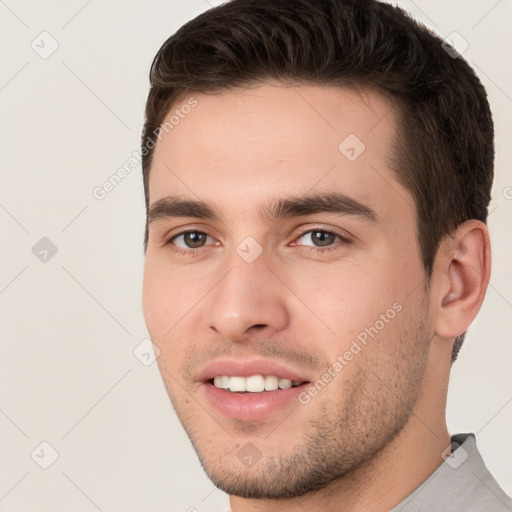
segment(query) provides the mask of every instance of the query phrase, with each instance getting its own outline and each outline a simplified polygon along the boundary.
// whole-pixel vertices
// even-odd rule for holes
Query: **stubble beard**
[[[297,425],[298,441],[291,447],[284,447],[280,453],[264,452],[265,435],[258,435],[258,429],[251,425],[239,425],[235,430],[243,434],[238,440],[234,434],[232,445],[225,447],[226,457],[210,451],[222,449],[196,421],[173,404],[208,476],[217,487],[230,495],[251,499],[283,500],[298,497],[321,490],[364,468],[400,433],[411,417],[420,396],[431,337],[422,323],[413,330],[401,329],[386,346],[396,347],[396,352],[384,360],[377,354],[365,359],[347,379],[337,375],[339,389],[335,391],[336,379],[327,388],[308,404],[299,407],[315,407],[317,410],[312,418],[302,425]],[[262,447],[262,458],[252,467],[245,467],[231,450],[233,445],[243,445],[252,439],[254,445]]]

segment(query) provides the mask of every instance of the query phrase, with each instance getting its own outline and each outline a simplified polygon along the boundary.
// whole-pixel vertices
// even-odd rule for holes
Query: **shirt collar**
[[[510,499],[499,486],[487,469],[476,445],[475,435],[471,433],[452,435],[451,440],[451,454],[449,446],[443,454],[444,461],[430,477],[426,480],[411,494],[390,511],[393,512],[430,512],[434,510],[441,510],[449,512],[477,510],[496,511],[510,511]]]

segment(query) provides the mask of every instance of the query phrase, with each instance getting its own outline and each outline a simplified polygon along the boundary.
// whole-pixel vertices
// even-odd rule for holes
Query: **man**
[[[490,274],[490,247],[486,220],[493,174],[493,124],[485,92],[471,68],[450,48],[398,8],[371,0],[233,0],[192,20],[166,41],[153,61],[142,143],[144,182],[147,206],[146,253],[143,305],[150,336],[161,352],[158,364],[171,401],[210,479],[230,496],[231,511],[509,511],[512,503],[484,466],[472,434],[449,435],[445,419],[448,378],[467,329],[482,304]]]

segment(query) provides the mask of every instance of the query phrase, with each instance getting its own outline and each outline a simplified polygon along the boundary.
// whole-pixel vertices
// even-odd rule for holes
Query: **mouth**
[[[290,409],[300,405],[299,396],[311,382],[309,377],[302,376],[297,372],[277,363],[266,360],[252,360],[248,361],[234,360],[215,361],[207,366],[200,375],[198,379],[201,383],[200,390],[213,414],[222,416],[226,418],[252,422],[261,420],[281,417],[283,413],[290,414]]]
[[[224,375],[217,376],[207,381],[218,389],[223,389],[235,393],[259,393],[270,392],[298,387],[308,382],[306,381],[293,381],[287,378],[281,377],[274,375],[252,375],[247,377],[239,376],[229,376]]]

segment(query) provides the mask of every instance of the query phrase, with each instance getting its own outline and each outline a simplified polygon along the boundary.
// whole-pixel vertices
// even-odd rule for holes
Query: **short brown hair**
[[[486,222],[493,178],[494,146],[492,117],[484,87],[470,66],[438,37],[399,8],[376,0],[233,0],[209,10],[187,23],[166,41],[155,56],[150,73],[151,87],[147,101],[142,139],[142,162],[146,207],[149,206],[149,178],[155,135],[172,107],[182,98],[194,93],[216,93],[238,88],[248,88],[271,81],[293,84],[368,87],[375,88],[394,100],[398,120],[393,167],[398,179],[413,195],[417,211],[418,241],[428,282],[432,274],[434,260],[441,240],[466,220],[475,219]],[[465,334],[455,339],[452,362],[456,359]],[[144,246],[147,246],[148,230],[146,225]]]

